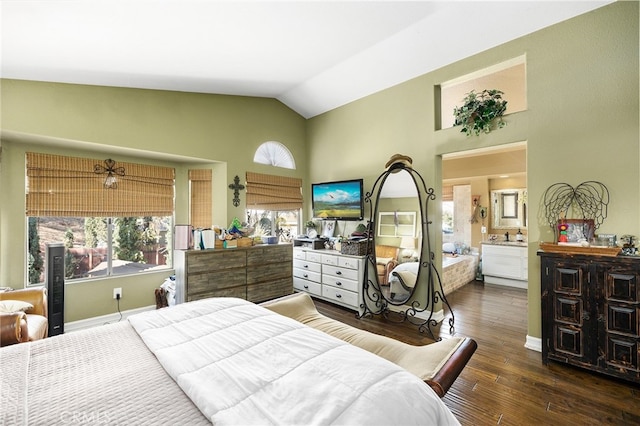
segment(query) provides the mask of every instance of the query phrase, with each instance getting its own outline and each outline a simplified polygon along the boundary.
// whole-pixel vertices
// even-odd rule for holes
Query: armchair
[[[398,264],[399,247],[384,245],[375,245],[376,265],[378,281],[381,285],[389,285],[389,274]]]
[[[34,306],[24,311],[19,311],[7,313],[0,313],[0,346],[5,346],[13,344],[42,339],[48,337],[48,317],[47,292],[45,287],[39,287],[9,291],[5,292],[0,292],[0,302],[9,300],[26,302]]]

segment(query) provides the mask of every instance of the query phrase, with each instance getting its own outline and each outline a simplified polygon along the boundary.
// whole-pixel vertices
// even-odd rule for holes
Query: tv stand
[[[293,242],[294,247],[301,247],[313,249],[315,250],[320,249],[325,249],[324,243],[328,240],[324,238],[314,238],[316,239],[308,238],[295,238]]]

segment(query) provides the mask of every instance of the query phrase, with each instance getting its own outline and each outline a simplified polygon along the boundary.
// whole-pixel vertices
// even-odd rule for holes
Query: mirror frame
[[[434,264],[435,255],[431,250],[431,246],[429,234],[428,203],[436,199],[434,188],[427,188],[424,180],[420,174],[404,161],[400,161],[392,164],[377,178],[371,190],[365,194],[364,202],[369,205],[370,216],[367,226],[367,231],[369,238],[364,272],[363,289],[362,314],[356,314],[358,318],[380,315],[393,322],[402,322],[407,321],[418,326],[419,332],[427,332],[433,340],[438,341],[442,339],[435,336],[430,327],[438,325],[433,317],[440,307],[440,303],[447,306],[451,314],[449,320],[450,332],[453,333],[455,320],[453,312],[444,292],[438,270]],[[378,280],[377,275],[375,248],[376,242],[376,219],[379,212],[380,195],[387,179],[390,175],[403,171],[407,171],[415,184],[419,207],[418,214],[419,223],[418,236],[420,243],[416,250],[419,254],[419,264],[416,278],[416,282],[407,298],[399,301],[386,297],[381,285]],[[426,297],[420,294],[426,292]],[[421,318],[420,313],[425,313]]]
[[[517,228],[526,229],[528,224],[526,198],[526,188],[516,188],[514,189],[503,189],[491,190],[491,224],[493,229],[508,229]],[[510,207],[509,211],[505,211],[507,207]]]

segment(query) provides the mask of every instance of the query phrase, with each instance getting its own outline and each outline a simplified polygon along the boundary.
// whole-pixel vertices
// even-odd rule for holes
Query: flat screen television
[[[363,189],[363,179],[354,179],[352,180],[347,180],[312,184],[311,190],[313,218],[320,219],[349,220],[362,220],[364,216]]]

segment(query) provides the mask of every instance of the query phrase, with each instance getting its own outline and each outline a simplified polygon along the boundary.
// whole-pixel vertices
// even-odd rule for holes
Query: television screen
[[[362,220],[364,216],[363,197],[363,179],[349,180],[312,184],[312,203],[313,217],[320,219],[353,220]]]

